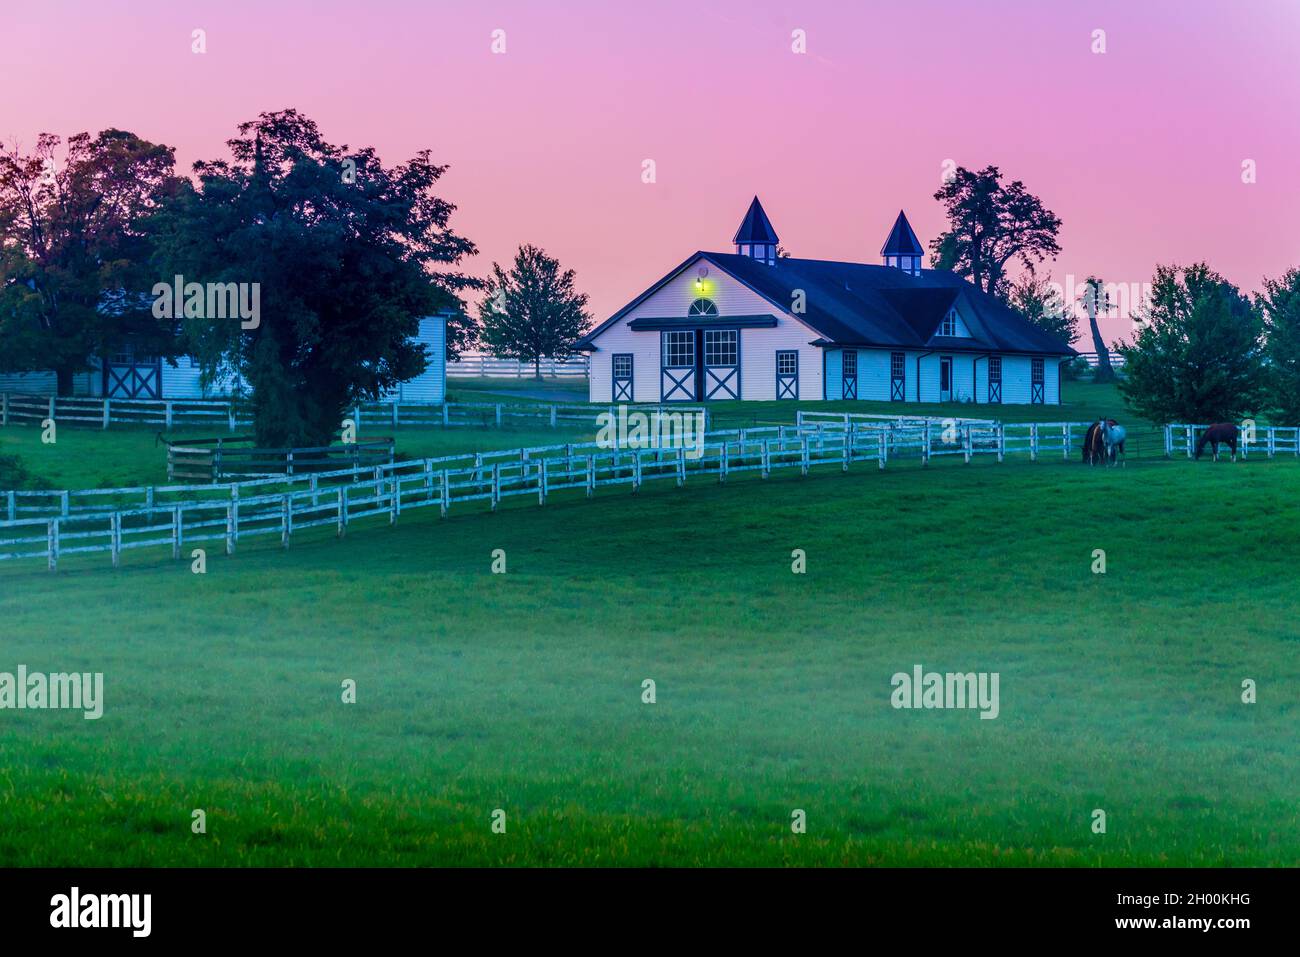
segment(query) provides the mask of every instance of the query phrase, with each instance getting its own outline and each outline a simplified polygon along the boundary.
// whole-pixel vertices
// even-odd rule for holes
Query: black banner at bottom
[[[612,941],[611,933],[662,935],[679,929],[697,940],[718,935],[734,942],[788,932],[805,936],[814,925],[817,937],[842,930],[857,936],[899,932],[920,933],[927,943],[949,939],[1012,941],[1108,936],[1185,941],[1194,936],[1228,945],[1254,932],[1276,935],[1293,926],[1297,870],[1010,870],[389,870],[81,870],[0,870],[0,913],[6,941],[77,936],[80,943],[196,943],[283,942],[297,944],[371,943],[463,928],[490,939],[523,935],[531,941]]]

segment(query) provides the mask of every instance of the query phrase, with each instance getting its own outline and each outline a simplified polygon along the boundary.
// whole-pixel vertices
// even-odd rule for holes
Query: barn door
[[[1002,360],[1000,356],[990,356],[989,361],[988,386],[988,403],[1000,403],[1002,399]]]
[[[158,359],[125,353],[116,355],[103,363],[103,395],[109,398],[161,399],[161,367]]]
[[[633,354],[615,354],[612,358],[612,401],[619,402],[632,402],[634,393],[633,384]]]
[[[798,399],[798,352],[793,350],[781,350],[776,352],[776,399]]]
[[[905,353],[897,352],[891,354],[890,401],[905,401],[905,364],[906,360]]]
[[[951,357],[941,357],[940,362],[939,402],[948,402],[952,400],[952,361]]]
[[[1044,360],[1040,358],[1033,358],[1031,364],[1031,404],[1045,404],[1044,383],[1045,379],[1044,368]]]
[[[856,350],[844,350],[842,354],[842,399],[856,399],[858,394],[858,375],[857,364],[858,354]]]
[[[694,401],[696,397],[696,335],[694,330],[674,330],[661,332],[661,401]]]
[[[739,331],[734,329],[706,329],[704,333],[704,378],[706,399],[738,399],[740,394]]]

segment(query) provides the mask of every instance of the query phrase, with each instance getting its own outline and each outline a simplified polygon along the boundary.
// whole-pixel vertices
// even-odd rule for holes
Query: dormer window
[[[715,317],[719,314],[715,303],[707,298],[700,298],[693,301],[688,308],[688,317]]]
[[[948,311],[941,323],[939,331],[939,336],[952,337],[964,336],[965,332],[960,323],[958,314],[955,308]]]

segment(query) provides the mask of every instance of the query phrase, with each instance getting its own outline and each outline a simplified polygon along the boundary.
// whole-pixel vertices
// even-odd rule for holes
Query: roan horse
[[[1123,457],[1120,461],[1126,461],[1125,448],[1126,430],[1113,419],[1102,419],[1090,425],[1084,437],[1083,452],[1083,460],[1085,464],[1099,464],[1104,463],[1117,464],[1117,457]]]
[[[1212,445],[1213,457],[1214,461],[1218,460],[1220,443],[1226,444],[1230,447],[1233,463],[1236,459],[1238,443],[1238,429],[1236,425],[1231,423],[1218,423],[1209,425],[1199,440],[1194,457],[1199,460],[1207,443]]]

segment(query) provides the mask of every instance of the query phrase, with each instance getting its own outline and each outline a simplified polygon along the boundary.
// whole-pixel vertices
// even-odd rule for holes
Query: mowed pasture
[[[232,558],[211,554],[205,576],[162,553],[132,554],[116,572],[94,556],[68,561],[52,576],[39,563],[0,565],[0,670],[103,671],[106,712],[97,722],[73,712],[0,710],[0,865],[1294,865],[1300,861],[1300,753],[1295,745],[1300,706],[1300,462],[1195,463],[1142,456],[1123,469],[1087,468],[1071,461],[856,465],[850,470],[644,486],[505,503],[496,515],[473,507],[405,512],[396,525],[357,523],[344,540],[306,531],[287,550],[251,542]],[[1000,673],[1000,717],[981,721],[976,711],[903,711],[890,707],[890,676],[920,663],[926,670]],[[207,811],[207,834],[191,834],[191,811]],[[807,574],[791,574],[792,549],[807,553]],[[1241,683],[1258,682],[1258,704],[1242,704]],[[507,573],[491,574],[493,549],[505,550]],[[356,680],[357,703],[341,702],[343,679]],[[807,813],[807,834],[791,833],[793,810]],[[1092,833],[1093,809],[1107,812],[1107,833]],[[644,679],[656,681],[656,704],[642,703]],[[1107,574],[1092,573],[1097,548],[1106,550]],[[506,834],[492,832],[494,810],[506,811]]]

